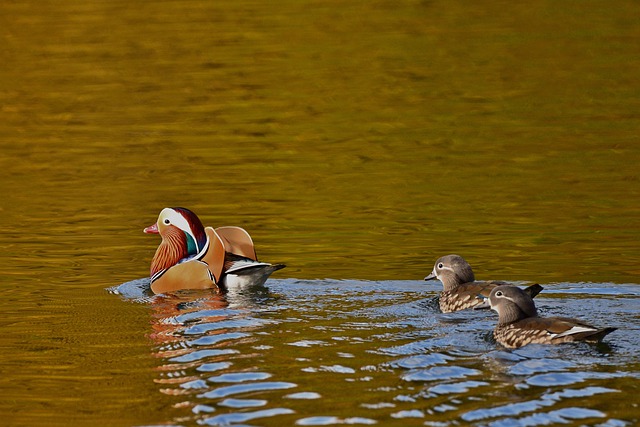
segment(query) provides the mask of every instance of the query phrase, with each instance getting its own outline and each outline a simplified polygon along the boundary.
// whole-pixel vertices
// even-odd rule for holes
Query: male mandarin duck
[[[538,316],[536,308],[532,298],[528,294],[518,287],[509,285],[504,285],[494,288],[491,292],[487,303],[499,316],[498,323],[494,331],[494,337],[498,343],[508,348],[517,348],[531,343],[546,344],[555,344],[576,341],[588,341],[597,342],[616,329],[611,327],[597,328],[576,319],[561,317],[542,318]]]
[[[424,280],[426,281],[436,279],[441,281],[444,289],[439,296],[439,305],[442,312],[447,313],[472,308],[483,304],[493,288],[507,283],[498,281],[476,281],[471,267],[463,257],[453,254],[439,258],[436,262],[432,271]],[[535,283],[524,290],[533,298],[544,288]]]
[[[258,261],[252,239],[246,231],[239,227],[220,227],[215,229],[203,226],[199,218],[191,211],[184,207],[164,208],[160,213],[157,222],[144,229],[144,233],[160,234],[162,240],[151,262],[151,289],[155,294],[175,291],[181,289],[203,289],[217,287],[223,290],[248,285],[262,285],[274,271],[286,267],[282,264],[271,264]]]

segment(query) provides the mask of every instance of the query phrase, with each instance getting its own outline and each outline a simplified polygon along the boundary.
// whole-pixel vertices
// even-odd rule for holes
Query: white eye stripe
[[[504,294],[504,292],[498,291],[497,293],[496,291],[496,296],[501,297],[499,298],[505,299],[514,303],[515,305],[516,303],[516,301],[512,298]]]
[[[172,223],[177,227],[186,232],[190,234],[193,234],[189,225],[186,219],[180,215],[176,213],[176,218],[173,219]]]
[[[163,222],[168,225],[170,224],[175,226],[180,229],[192,236],[194,235],[188,222],[184,217],[174,210],[166,207],[163,211],[165,218]]]
[[[505,295],[504,292],[500,291],[498,291],[495,293],[495,297],[499,298],[501,300],[507,300],[517,305],[516,301],[512,298],[508,296]],[[495,303],[497,304],[500,302],[498,301]]]

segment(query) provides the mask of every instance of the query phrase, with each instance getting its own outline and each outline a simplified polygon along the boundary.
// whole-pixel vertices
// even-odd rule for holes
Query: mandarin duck
[[[282,264],[271,264],[258,261],[252,239],[246,231],[239,227],[220,227],[215,229],[203,226],[199,218],[191,211],[184,207],[164,208],[160,213],[157,222],[145,228],[144,233],[160,234],[162,240],[153,257],[150,270],[152,291],[157,294],[184,289],[203,289],[217,287],[221,290],[254,285],[262,285],[273,272],[286,266]]]
[[[423,280],[427,281],[437,279],[441,281],[444,289],[439,296],[439,305],[442,312],[447,313],[472,308],[483,304],[493,288],[507,283],[498,281],[476,281],[471,267],[463,257],[453,254],[439,258],[436,262],[432,272]],[[524,289],[533,298],[544,288],[538,284],[534,284]]]
[[[510,285],[503,285],[494,288],[491,292],[487,304],[500,316],[493,335],[497,342],[507,348],[518,348],[531,343],[546,344],[556,344],[575,341],[586,341],[597,342],[616,329],[612,327],[600,328],[595,327],[576,319],[561,317],[555,317],[543,318],[539,317],[533,300],[528,294],[518,287]]]

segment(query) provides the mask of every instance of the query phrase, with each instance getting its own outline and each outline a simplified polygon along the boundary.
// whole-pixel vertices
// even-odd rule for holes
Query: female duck
[[[463,257],[453,254],[439,258],[435,264],[432,273],[425,277],[425,281],[436,279],[441,281],[444,289],[439,296],[439,304],[440,308],[443,313],[452,312],[472,308],[483,304],[486,299],[493,288],[500,285],[506,284],[505,282],[493,281],[488,282],[482,281],[476,281],[471,267]],[[524,290],[533,298],[544,288],[535,283]]]
[[[499,314],[499,320],[494,332],[494,337],[497,342],[508,348],[517,348],[531,343],[548,344],[555,344],[582,340],[587,341],[599,341],[605,336],[617,329],[612,327],[602,328],[597,328],[581,321],[572,318],[558,317],[543,318],[539,317],[534,303],[531,297],[520,288],[508,285],[495,287],[491,292],[489,298],[489,306]]]
[[[185,208],[164,208],[160,213],[157,222],[144,229],[144,233],[160,234],[162,240],[151,262],[151,288],[154,293],[162,293],[185,289],[203,289],[215,287],[225,290],[233,287],[263,284],[274,271],[286,267],[282,264],[274,265],[258,261],[252,239],[246,231],[239,227],[220,227],[215,229],[203,226],[199,218],[191,211]]]

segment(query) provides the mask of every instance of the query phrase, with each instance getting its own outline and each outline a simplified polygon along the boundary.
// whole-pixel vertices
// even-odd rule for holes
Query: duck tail
[[[614,331],[618,329],[614,327],[607,327],[598,330],[584,337],[583,339],[587,341],[601,341],[605,336]]]
[[[284,264],[274,264],[271,266],[272,272],[274,272],[281,269],[285,268],[287,266]]]
[[[539,294],[544,288],[540,285],[538,284],[534,284],[532,285],[527,287],[523,289],[524,292],[528,294],[531,298],[533,298]]]

